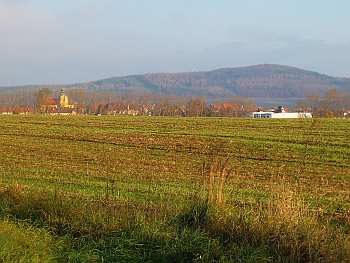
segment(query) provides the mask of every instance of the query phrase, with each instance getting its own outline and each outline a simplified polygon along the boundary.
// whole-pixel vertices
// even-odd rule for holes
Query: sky
[[[218,68],[244,66],[258,64],[281,64],[299,67],[335,76],[350,77],[350,31],[348,27],[350,23],[350,1],[344,0],[160,0],[0,0],[0,86],[7,86],[31,84],[66,84],[124,75],[157,72],[177,72],[210,70]]]

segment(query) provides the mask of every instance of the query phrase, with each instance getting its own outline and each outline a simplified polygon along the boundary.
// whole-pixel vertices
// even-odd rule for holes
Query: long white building
[[[279,113],[271,112],[253,112],[252,115],[253,118],[273,118],[288,119],[307,118],[312,118],[312,114],[311,113],[307,113],[289,112],[283,112]]]
[[[311,118],[313,117],[311,113],[299,112],[288,112],[282,107],[277,108],[279,109],[274,109],[270,111],[261,111],[253,112],[252,115],[253,118],[269,118],[284,119],[288,119],[307,118]]]

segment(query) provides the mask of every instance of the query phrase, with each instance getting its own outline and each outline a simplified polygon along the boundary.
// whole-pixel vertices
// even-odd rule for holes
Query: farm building
[[[312,118],[312,114],[311,113],[301,112],[288,112],[288,109],[280,106],[276,109],[272,109],[267,111],[262,111],[258,110],[258,111],[252,113],[252,117],[255,118],[270,118],[289,119],[308,118]]]

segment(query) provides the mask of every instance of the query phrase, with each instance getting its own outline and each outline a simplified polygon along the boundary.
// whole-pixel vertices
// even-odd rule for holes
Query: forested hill
[[[321,94],[330,89],[335,88],[341,91],[350,91],[350,78],[337,78],[288,66],[263,64],[254,66],[234,68],[227,68],[204,72],[170,73],[160,73],[140,75],[134,75],[123,77],[116,77],[90,82],[64,86],[45,86],[53,89],[57,89],[63,87],[67,89],[74,88],[84,88],[91,91],[102,92],[108,91],[111,92],[150,92],[159,95],[198,96],[204,96],[208,98],[222,98],[234,96],[241,96],[255,98],[278,99],[290,99],[302,98],[310,94]],[[41,88],[40,86],[28,86],[20,88],[28,90]],[[13,88],[6,88],[7,91]]]
[[[336,78],[325,75],[288,66],[274,65],[258,65],[249,67],[229,68],[221,69],[205,72],[175,73],[160,73],[111,78],[88,83],[83,85],[89,89],[100,90],[148,91],[163,95],[198,96],[215,97],[242,96],[246,97],[273,98],[301,98],[308,94],[323,93],[331,88],[335,88],[346,91],[350,91],[350,79],[342,78]]]

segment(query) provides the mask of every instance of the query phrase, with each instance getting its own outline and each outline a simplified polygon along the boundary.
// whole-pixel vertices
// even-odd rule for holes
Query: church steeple
[[[61,88],[59,100],[60,104],[60,108],[68,108],[70,106],[69,103],[68,97],[66,96],[64,90],[62,89]]]

